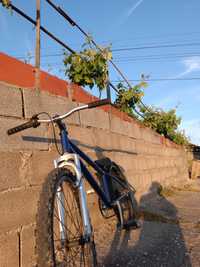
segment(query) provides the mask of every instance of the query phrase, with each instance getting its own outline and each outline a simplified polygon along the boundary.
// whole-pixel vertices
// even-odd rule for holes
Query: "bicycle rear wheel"
[[[36,225],[36,250],[38,267],[44,267],[48,266],[59,267],[72,267],[70,266],[79,267],[97,267],[95,246],[92,235],[90,240],[84,240],[83,233],[83,224],[80,209],[78,191],[73,184],[75,178],[69,170],[63,169],[57,169],[50,173],[45,182],[43,188],[38,206],[37,220]]]
[[[112,199],[112,200],[116,200],[119,199],[118,206],[115,206],[114,210],[115,214],[109,209],[103,207],[105,206],[103,203],[101,199],[99,199],[99,206],[102,216],[107,219],[115,215],[117,216],[119,224],[123,228],[138,227],[137,220],[136,222],[137,212],[137,203],[134,197],[135,190],[128,182],[126,178],[123,174],[120,168],[116,163],[112,162],[110,164],[109,171],[107,168],[107,171],[111,176],[109,180],[109,187]],[[123,225],[121,224],[123,221]]]

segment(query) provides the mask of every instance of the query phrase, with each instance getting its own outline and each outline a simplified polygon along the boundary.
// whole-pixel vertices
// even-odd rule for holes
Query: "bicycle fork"
[[[92,235],[92,228],[90,220],[90,218],[87,206],[87,201],[85,188],[81,170],[80,162],[79,158],[77,154],[66,153],[59,157],[58,159],[54,160],[54,164],[55,168],[68,167],[72,168],[74,171],[76,175],[76,180],[74,185],[77,189],[79,194],[79,197],[81,213],[83,224],[83,241],[87,243],[90,239]],[[64,219],[65,217],[64,200],[62,192],[62,188],[58,188],[57,193],[57,204],[59,220],[59,224],[60,236],[61,240],[66,240],[65,222]]]

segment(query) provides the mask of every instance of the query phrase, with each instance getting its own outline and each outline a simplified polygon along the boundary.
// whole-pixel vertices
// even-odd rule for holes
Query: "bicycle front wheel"
[[[72,267],[70,266],[79,267],[97,267],[95,246],[92,235],[90,240],[85,241],[83,235],[83,224],[80,210],[78,190],[74,185],[75,178],[69,170],[63,169],[57,169],[50,173],[45,182],[43,188],[38,206],[37,220],[36,225],[36,250],[38,267],[44,267],[48,266],[59,267]]]

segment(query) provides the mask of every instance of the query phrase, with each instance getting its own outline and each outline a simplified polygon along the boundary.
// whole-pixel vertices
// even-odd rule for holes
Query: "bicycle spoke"
[[[55,215],[55,218],[63,225],[61,226],[65,226],[64,227],[67,231],[71,233],[71,235],[73,235],[75,237],[73,233],[64,225],[66,224],[63,224],[61,220],[60,220],[58,216]]]
[[[72,215],[68,217],[70,217],[72,224],[74,221],[74,226],[75,226],[77,231],[79,231],[77,226],[74,220],[71,216],[72,216],[74,215],[71,213],[71,210],[69,206],[68,207],[69,212],[68,212],[64,206],[61,200],[57,195],[56,197],[60,202],[66,213],[69,215],[69,213]],[[68,204],[66,201],[67,205],[68,205]]]
[[[64,193],[64,198],[67,205],[70,213],[71,213],[71,216],[73,216],[71,212],[71,210],[69,206],[68,201],[67,202],[66,198]],[[79,225],[77,226],[76,224],[77,229],[79,229],[80,228],[80,224],[78,222]],[[76,210],[78,211],[77,207]],[[78,217],[81,215],[79,214],[78,213],[79,216]],[[78,220],[77,219],[77,221],[78,221]]]

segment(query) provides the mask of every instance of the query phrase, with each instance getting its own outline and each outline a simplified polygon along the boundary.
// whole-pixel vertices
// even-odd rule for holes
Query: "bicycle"
[[[39,127],[41,123],[52,123],[55,143],[60,156],[54,160],[55,169],[51,171],[43,184],[42,191],[38,205],[36,224],[36,250],[38,267],[53,266],[78,266],[97,267],[97,258],[94,240],[94,236],[87,204],[86,193],[84,185],[85,178],[98,196],[99,200],[99,207],[102,215],[106,218],[116,216],[118,223],[118,227],[123,228],[137,227],[135,216],[134,203],[134,189],[128,182],[128,181],[119,175],[119,169],[110,161],[105,159],[94,161],[83,152],[69,139],[67,129],[65,124],[62,120],[68,117],[75,112],[90,108],[94,108],[98,106],[110,104],[109,100],[105,99],[74,108],[64,115],[51,117],[48,113],[43,112],[33,115],[31,119],[25,123],[8,130],[6,134],[10,135],[26,129]],[[56,123],[59,130],[62,152],[59,151],[56,139],[54,123]],[[94,177],[84,163],[85,162],[95,170],[99,178],[99,183]],[[45,114],[50,117],[47,119],[39,119],[40,114]]]

